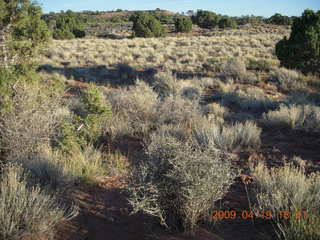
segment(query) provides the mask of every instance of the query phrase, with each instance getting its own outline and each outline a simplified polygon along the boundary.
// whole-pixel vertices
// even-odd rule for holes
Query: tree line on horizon
[[[202,28],[212,29],[217,28],[235,28],[239,25],[252,24],[250,25],[263,24],[286,25],[291,25],[295,17],[289,17],[277,13],[269,18],[266,18],[259,16],[250,15],[238,17],[232,17],[225,15],[218,14],[214,12],[206,10],[189,11],[186,13],[169,15],[157,8],[155,11],[133,11],[126,14],[107,18],[100,16],[107,12],[101,11],[90,11],[74,12],[70,10],[57,13],[44,14],[42,18],[47,24],[52,34],[54,39],[64,39],[81,38],[86,36],[86,26],[93,23],[97,24],[101,23],[110,24],[126,24],[133,23],[134,27],[138,25],[132,20],[139,19],[135,16],[143,17],[145,22],[149,22],[152,28],[157,29],[162,27],[159,25],[174,24],[176,32],[190,32],[192,29],[192,24],[195,24]],[[139,34],[139,30],[135,32],[135,36],[145,36],[149,37],[153,36],[164,36],[164,34],[150,34],[152,33]],[[124,12],[123,10],[119,9],[115,12]]]

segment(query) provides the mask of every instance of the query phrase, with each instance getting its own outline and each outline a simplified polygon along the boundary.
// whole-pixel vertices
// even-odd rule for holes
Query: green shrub
[[[191,32],[192,28],[192,22],[190,18],[182,17],[184,18],[176,18],[175,23],[175,31],[178,32],[185,32],[183,33]]]
[[[77,211],[75,207],[67,208],[57,200],[56,196],[50,194],[36,185],[30,185],[30,176],[20,166],[12,165],[2,166],[1,172],[0,193],[0,238],[10,240],[18,240],[24,237],[38,237],[42,235],[52,234],[55,226],[64,221],[71,219],[77,215]]]
[[[219,28],[225,29],[223,28],[236,28],[237,26],[237,25],[236,21],[231,18],[227,16],[224,16],[219,19],[219,24],[218,22]]]
[[[66,29],[58,29],[54,30],[53,34],[53,38],[55,39],[66,40],[75,38],[75,35],[73,33]]]
[[[255,191],[255,196],[257,200],[256,210],[260,212],[265,211],[271,211],[273,215],[272,220],[274,224],[278,239],[293,240],[315,240],[320,238],[320,228],[319,230],[320,218],[319,212],[320,206],[320,177],[319,173],[306,175],[303,166],[295,166],[292,164],[287,164],[283,167],[279,169],[273,168],[270,170],[262,164],[260,164],[253,170],[257,185]]]
[[[219,24],[219,17],[216,13],[209,11],[202,10],[198,10],[195,16],[192,17],[193,22],[199,26],[199,27],[211,29],[217,27]]]
[[[70,119],[65,120],[63,124],[61,129],[59,143],[58,143],[60,148],[67,152],[72,151],[74,148],[86,146],[87,144],[91,144],[96,143],[99,138],[102,134],[102,129],[103,123],[106,119],[112,115],[111,107],[107,103],[105,98],[103,94],[96,85],[91,84],[85,91],[81,99],[82,103],[84,104],[84,108],[82,112],[78,114],[72,114]]]
[[[159,218],[162,224],[166,226],[172,230],[193,231],[197,224],[201,220],[207,221],[212,218],[211,212],[214,206],[214,202],[222,197],[232,183],[234,176],[231,169],[231,157],[214,150],[206,148],[202,148],[190,141],[180,140],[174,136],[184,136],[176,132],[171,136],[172,131],[161,131],[151,136],[151,142],[145,151],[145,158],[142,164],[137,167],[133,172],[131,176],[132,184],[130,188],[131,196],[129,201],[133,208],[134,213],[141,211]]]
[[[134,33],[134,36],[139,37],[164,37],[165,35],[165,31],[159,20],[149,14],[145,13],[138,13],[136,14],[131,16],[130,19],[133,23],[133,27],[132,29]]]
[[[63,39],[82,38],[86,36],[85,30],[84,32],[85,26],[85,21],[81,16],[81,15],[71,12],[73,11],[68,11],[64,14],[60,14],[56,16],[54,16],[54,18],[45,17],[46,22],[49,27],[53,30],[53,38],[56,39]]]
[[[277,43],[276,48],[276,54],[280,61],[282,66],[289,68],[301,70],[304,73],[314,73],[319,74],[320,72],[319,68],[320,62],[320,40],[319,36],[320,32],[320,11],[316,12],[309,10],[305,10],[301,17],[295,18],[293,22],[291,34],[288,40],[285,36],[285,38]]]
[[[281,15],[282,14],[277,13],[275,14],[268,19],[267,18],[267,23],[271,24],[280,25],[291,25],[292,23],[292,19],[290,17]]]

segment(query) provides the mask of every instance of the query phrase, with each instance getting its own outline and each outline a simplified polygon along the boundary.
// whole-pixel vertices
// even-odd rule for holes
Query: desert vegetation
[[[317,161],[320,145],[318,139],[320,116],[320,81],[318,73],[318,13],[307,9],[300,17],[292,18],[276,14],[268,19],[251,16],[234,18],[203,10],[184,16],[172,14],[160,10],[131,12],[122,10],[111,12],[67,12],[43,15],[39,6],[28,1],[0,1],[0,239],[97,239],[110,235],[110,239],[236,239],[240,234],[231,227],[247,233],[241,239],[300,239],[319,239],[319,165]],[[98,38],[87,29],[90,24],[104,24],[108,27],[130,22],[130,34],[125,33],[120,39]],[[220,219],[213,219],[213,211],[240,213],[237,219],[220,215]],[[298,47],[306,51],[292,51],[289,59],[286,50]],[[268,218],[263,219],[256,217],[268,211]]]

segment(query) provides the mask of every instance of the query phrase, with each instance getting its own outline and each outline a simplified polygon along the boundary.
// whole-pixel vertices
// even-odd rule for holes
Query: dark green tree
[[[217,27],[218,27],[219,22],[219,18],[220,18],[216,13],[209,11],[202,10],[198,10],[195,16],[192,17],[192,21],[200,27],[205,28],[211,29]]]
[[[309,10],[305,10],[301,17],[295,18],[293,22],[291,34],[288,40],[285,36],[285,38],[279,41],[276,45],[276,54],[281,63],[282,66],[293,69],[298,69],[305,73],[310,73],[319,74],[320,72],[320,11],[316,12]]]
[[[190,32],[192,29],[192,22],[190,18],[188,17],[180,17],[175,19],[175,31],[178,32]]]
[[[35,64],[34,58],[50,37],[50,33],[45,22],[41,18],[42,13],[40,7],[34,3],[28,0],[0,0],[0,113],[9,110],[11,105],[11,96],[13,95],[16,84],[23,81],[28,82],[32,82],[37,80],[36,73],[37,64]]]
[[[268,19],[267,18],[267,23],[277,25],[291,25],[292,23],[292,19],[289,17],[288,16],[284,16],[278,13],[275,14]]]
[[[141,12],[133,15],[130,17],[130,21],[133,21],[133,28],[134,36],[139,37],[164,37],[165,35],[165,31],[159,20],[149,14]]]

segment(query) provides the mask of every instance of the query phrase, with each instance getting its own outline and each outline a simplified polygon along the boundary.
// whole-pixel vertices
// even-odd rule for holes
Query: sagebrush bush
[[[51,193],[50,194],[36,185],[30,185],[29,176],[21,166],[9,164],[2,167],[0,186],[0,238],[10,240],[19,240],[28,237],[38,237],[44,234],[52,234],[56,225],[64,221],[71,219],[77,215],[77,209],[73,206],[67,207],[57,200],[56,196]]]
[[[175,96],[178,94],[180,87],[179,82],[175,75],[168,71],[166,72],[160,72],[156,74],[152,83],[152,84],[154,91],[158,93],[161,98],[164,98],[170,96]]]
[[[267,210],[272,212],[273,216],[272,220],[274,224],[278,239],[293,240],[315,240],[320,238],[320,231],[319,227],[320,221],[319,211],[320,207],[320,177],[319,173],[313,173],[307,176],[303,167],[304,166],[295,166],[292,164],[287,164],[283,167],[279,168],[273,168],[269,170],[265,165],[259,164],[254,170],[254,174],[256,182],[255,195],[257,202],[256,208],[260,211]],[[290,212],[286,219],[284,219],[281,211]],[[304,213],[305,213],[309,216],[305,217]],[[300,219],[296,218],[300,215]]]
[[[36,152],[44,145],[48,145],[55,137],[57,133],[56,129],[64,117],[58,114],[61,102],[61,96],[56,94],[48,87],[33,85],[29,86],[22,84],[16,87],[15,94],[12,99],[13,101],[13,105],[10,111],[0,114],[0,148],[7,153],[6,155],[8,159],[14,159],[18,157],[28,155],[29,153]]]
[[[224,116],[225,118],[228,114],[228,109],[225,107],[224,107],[217,103],[211,103],[213,104],[208,104],[202,107],[202,110],[204,114],[209,120],[213,122],[224,123]]]
[[[148,132],[155,127],[157,115],[156,110],[159,102],[157,93],[154,92],[152,88],[142,81],[138,81],[135,86],[133,86],[128,89],[122,89],[113,92],[108,95],[108,99],[112,107],[112,110],[117,117],[125,121],[127,126],[126,129],[132,131],[131,134],[145,135]]]
[[[293,129],[302,129],[306,131],[311,131],[318,132],[320,129],[320,107],[309,105],[290,105],[292,106],[281,105],[279,109],[274,111],[270,111],[262,116],[265,124],[273,126],[286,127]]]
[[[246,121],[245,123],[236,123],[232,125],[219,126],[214,124],[198,128],[193,131],[193,136],[201,146],[220,149],[226,151],[230,151],[252,149],[256,149],[260,147],[261,141],[260,137],[261,133],[261,129],[257,127],[255,123],[250,121]]]
[[[245,62],[238,58],[230,58],[230,59],[226,61],[222,67],[222,71],[227,77],[231,77],[236,79],[240,79],[240,80],[244,78],[246,74],[246,67]]]
[[[299,74],[299,73],[293,70],[289,70],[284,68],[274,68],[271,70],[270,77],[270,81],[277,83],[280,87],[281,88],[285,90],[290,90],[301,89],[306,87],[306,83],[304,82],[302,77]]]
[[[178,96],[176,97],[168,97],[162,102],[158,104],[157,111],[157,123],[159,127],[164,124],[183,125],[191,129],[195,128],[195,127],[206,119],[201,115],[201,109],[198,101],[192,101]]]
[[[162,224],[166,226],[172,230],[193,231],[199,220],[207,220],[211,218],[211,211],[214,206],[214,202],[222,197],[232,183],[234,177],[231,167],[231,157],[213,149],[203,148],[191,142],[180,139],[181,134],[169,132],[165,130],[157,133],[151,136],[151,142],[145,150],[145,158],[140,166],[136,167],[131,176],[131,180],[132,184],[130,188],[131,196],[129,201],[132,207],[134,213],[141,211],[159,218]]]
[[[293,22],[291,34],[289,38],[286,37],[277,43],[276,48],[276,54],[280,61],[282,66],[293,69],[298,69],[305,73],[314,73],[319,74],[320,52],[320,41],[319,37],[320,29],[320,11],[316,12],[309,10],[305,10],[301,17],[294,18]]]

